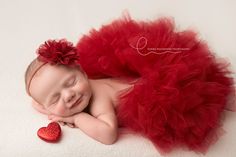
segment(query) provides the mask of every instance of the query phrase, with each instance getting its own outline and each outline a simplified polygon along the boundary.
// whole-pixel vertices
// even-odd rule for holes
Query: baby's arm
[[[85,133],[89,136],[100,142],[104,144],[112,144],[116,141],[117,137],[117,122],[115,113],[108,113],[100,114],[97,118],[90,115],[84,112],[82,112],[75,117],[75,126],[79,128]]]
[[[111,105],[104,110],[106,111],[102,113],[95,117],[87,113],[83,112],[82,112],[70,117],[61,117],[53,115],[50,115],[49,118],[53,121],[64,122],[73,124],[77,127],[81,129],[84,133],[96,140],[104,144],[112,144],[116,141],[117,137],[117,130],[118,132],[117,125],[117,120],[114,109]]]
[[[90,108],[90,114],[83,112],[75,116],[74,122],[75,126],[79,128],[85,133],[89,136],[98,141],[104,144],[112,144],[116,141],[118,132],[117,125],[117,120],[113,104],[112,103],[108,97],[103,95],[98,95],[100,96],[94,94],[94,100]]]

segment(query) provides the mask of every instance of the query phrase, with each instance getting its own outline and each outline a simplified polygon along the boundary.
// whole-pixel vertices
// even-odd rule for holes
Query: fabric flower
[[[49,40],[44,43],[45,44],[40,45],[39,49],[37,50],[38,58],[41,61],[53,64],[59,64],[71,66],[75,66],[79,64],[79,56],[77,52],[76,53],[76,49],[73,45],[73,43],[69,42],[65,39],[62,39],[58,41],[56,40]]]

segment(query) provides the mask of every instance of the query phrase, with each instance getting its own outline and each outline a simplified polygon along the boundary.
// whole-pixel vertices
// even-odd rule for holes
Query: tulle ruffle
[[[80,55],[80,64],[90,78],[106,78],[110,77],[129,78],[140,78],[136,82],[133,89],[120,95],[120,103],[117,112],[118,119],[120,127],[126,127],[145,136],[151,140],[156,147],[162,152],[170,152],[175,146],[184,145],[193,151],[205,152],[211,143],[217,140],[221,123],[222,112],[227,103],[228,97],[233,90],[233,80],[227,62],[218,62],[218,58],[211,52],[206,43],[202,42],[197,38],[196,33],[190,30],[182,31],[177,31],[174,24],[173,20],[168,18],[163,18],[149,22],[135,21],[129,17],[125,17],[114,21],[110,24],[102,26],[100,30],[91,30],[89,34],[83,36],[77,45],[77,49]]]

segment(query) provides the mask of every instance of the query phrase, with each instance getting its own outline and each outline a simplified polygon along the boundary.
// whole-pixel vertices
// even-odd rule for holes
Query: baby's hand
[[[48,115],[48,119],[52,121],[53,122],[58,122],[62,125],[64,126],[65,125],[70,126],[68,127],[74,128],[75,127],[74,122],[74,116],[64,117],[62,117],[54,115]]]

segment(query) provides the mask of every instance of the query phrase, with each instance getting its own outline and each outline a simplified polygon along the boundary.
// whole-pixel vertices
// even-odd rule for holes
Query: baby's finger
[[[61,122],[57,122],[63,126],[65,126],[65,123],[60,121]]]
[[[64,122],[73,124],[74,122],[74,118],[72,117],[60,117],[55,119],[59,119],[57,120],[62,121]]]
[[[52,115],[48,115],[48,120],[50,120],[55,116]]]
[[[66,125],[72,128],[76,127],[74,125],[70,123],[66,123]]]
[[[52,116],[49,116],[49,118],[52,122],[56,122],[63,121],[63,119],[64,118],[60,117],[54,115],[50,115]]]

